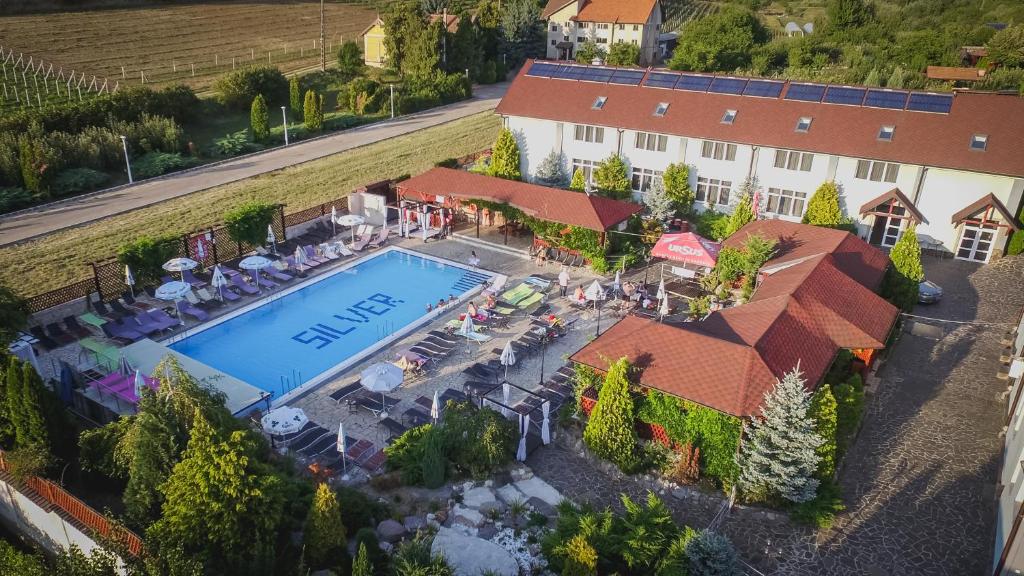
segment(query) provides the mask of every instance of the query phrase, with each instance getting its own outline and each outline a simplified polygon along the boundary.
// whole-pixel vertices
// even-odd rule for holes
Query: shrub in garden
[[[211,148],[212,152],[221,156],[233,156],[242,153],[249,146],[248,131],[243,129],[239,131],[225,135],[224,137],[215,139]]]
[[[359,543],[356,557],[352,560],[351,576],[373,576],[374,572],[373,567],[370,561],[366,545],[365,543]]]
[[[339,556],[345,554],[346,542],[346,531],[342,521],[340,509],[336,495],[326,483],[319,483],[313,501],[308,514],[303,535],[305,547],[305,557],[308,564],[314,568],[328,567],[337,565]]]
[[[346,486],[338,486],[335,492],[339,505],[342,523],[350,534],[366,527],[374,527],[378,521],[382,520],[390,515],[387,506],[369,497],[362,491]]]
[[[730,541],[725,537],[709,530],[704,530],[688,542],[686,549],[689,560],[689,576],[738,576],[743,574],[734,548]]]
[[[338,70],[342,75],[350,77],[356,76],[362,73],[365,66],[360,46],[357,42],[349,40],[343,43],[339,48],[337,54],[338,66]]]
[[[427,425],[411,428],[396,439],[388,446],[384,448],[387,459],[387,465],[389,469],[399,471],[403,482],[408,485],[419,484],[423,482],[423,469],[422,464],[425,453],[427,435],[433,434],[433,425]]]
[[[917,301],[920,282],[924,280],[924,273],[921,261],[921,251],[916,234],[916,224],[912,224],[902,232],[890,252],[891,266],[887,271],[883,286],[883,293],[892,303],[907,312],[912,311]]]
[[[509,129],[503,128],[499,134],[494,146],[491,158],[490,175],[505,179],[516,180],[521,180],[520,163],[520,150],[515,138]]]
[[[845,382],[836,386],[833,393],[836,401],[837,421],[836,425],[837,445],[837,451],[840,456],[849,445],[859,425],[864,410],[864,393],[862,379],[859,374],[855,374]]]
[[[678,528],[665,504],[652,492],[648,492],[646,502],[642,503],[635,502],[625,494],[620,495],[625,511],[621,518],[621,524],[615,535],[620,539],[621,555],[627,566],[634,573],[651,574],[661,561],[664,550],[668,548],[678,533]]]
[[[253,135],[253,139],[258,142],[263,142],[267,140],[269,136],[269,113],[266,102],[262,94],[258,94],[252,101],[250,112],[250,126]]]
[[[443,556],[432,556],[430,543],[418,536],[414,539],[401,542],[397,547],[391,563],[394,576],[454,576],[454,571],[448,564]]]
[[[628,166],[622,157],[616,153],[601,162],[594,170],[594,184],[599,194],[615,199],[628,200],[632,198],[631,184],[628,173]]]
[[[147,153],[132,161],[132,169],[135,179],[139,180],[158,176],[170,172],[190,167],[196,164],[196,159],[188,158],[179,153],[171,153],[155,151]]]
[[[279,105],[288,102],[289,86],[288,79],[275,67],[264,65],[260,65],[238,69],[221,76],[215,83],[213,87],[217,94],[218,98],[225,106],[238,110],[245,110],[257,95],[263,95],[269,105]]]
[[[236,242],[253,246],[260,246],[265,242],[267,228],[272,222],[277,206],[270,204],[258,202],[249,202],[225,214],[224,219],[226,228],[230,238]]]
[[[429,489],[434,489],[439,488],[444,484],[445,478],[445,463],[443,453],[443,441],[440,433],[433,433],[428,435],[425,444],[422,465],[423,485]]]
[[[637,464],[636,446],[637,436],[634,426],[634,407],[629,388],[628,375],[630,364],[626,358],[621,358],[610,366],[583,434],[584,441],[598,456],[614,463],[625,472],[631,472]]]
[[[478,79],[479,83],[484,84],[492,84],[498,81],[495,62],[492,60],[487,60],[482,63]]]
[[[835,228],[847,222],[841,210],[838,187],[834,181],[826,181],[819,186],[809,200],[802,221],[803,223],[818,226]]]
[[[835,474],[837,453],[837,403],[829,384],[822,384],[812,397],[810,415],[814,420],[815,431],[821,437],[822,442],[817,451],[820,459],[818,467],[817,475],[820,480],[830,479]]]
[[[624,42],[614,42],[608,53],[606,64],[614,66],[635,66],[639,63],[640,47],[635,44]]]
[[[136,280],[139,285],[156,284],[164,273],[162,266],[165,262],[177,256],[180,246],[180,238],[176,236],[164,236],[154,237],[144,236],[119,247],[117,258],[120,263],[130,267]]]
[[[730,218],[728,214],[718,212],[709,208],[696,217],[697,233],[706,238],[719,241],[728,237],[728,233]]]
[[[303,104],[299,84],[298,77],[294,76],[289,79],[289,106],[293,114],[297,115],[301,115],[303,111]]]
[[[569,187],[570,190],[582,192],[586,191],[586,178],[584,172],[581,168],[577,168],[573,174]]]
[[[743,194],[738,203],[729,217],[729,222],[726,231],[726,237],[730,236],[747,224],[755,219],[752,202],[752,196],[749,194]]]
[[[97,189],[101,186],[109,179],[107,174],[88,168],[70,168],[58,172],[52,184],[53,193],[58,196],[70,195]]]
[[[318,132],[322,127],[322,111],[320,107],[322,104],[322,97],[319,97],[315,91],[311,90],[307,90],[304,97],[303,116],[304,127],[310,132]]]
[[[597,576],[597,551],[589,544],[584,536],[577,534],[562,546],[556,549],[556,554],[563,557],[563,563],[562,576]]]
[[[371,528],[363,528],[356,533],[355,540],[355,545],[357,550],[364,547],[370,565],[373,570],[367,574],[375,574],[386,573],[388,562],[388,555],[381,549],[378,537],[375,529]]]
[[[0,214],[11,212],[30,205],[33,201],[33,197],[31,193],[23,188],[15,187],[0,187]]]

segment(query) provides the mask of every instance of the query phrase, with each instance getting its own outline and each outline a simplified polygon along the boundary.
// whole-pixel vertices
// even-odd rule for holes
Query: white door
[[[984,228],[965,224],[956,255],[957,259],[986,263],[990,257],[992,245],[995,239],[997,229],[993,228]]]
[[[894,246],[902,230],[904,220],[899,218],[891,217],[881,217],[885,222],[883,226],[881,245],[885,247],[890,247]]]

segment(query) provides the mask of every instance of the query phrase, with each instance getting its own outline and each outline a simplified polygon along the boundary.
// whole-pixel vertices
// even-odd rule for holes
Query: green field
[[[424,171],[441,159],[463,156],[489,147],[496,137],[500,124],[499,117],[487,112],[453,122],[300,165],[207,190],[76,228],[62,231],[19,245],[0,248],[0,283],[11,287],[24,296],[36,295],[90,276],[88,262],[113,256],[122,244],[141,235],[181,234],[215,223],[229,210],[245,202],[253,200],[286,204],[286,212],[294,212],[337,198],[366,183]]]

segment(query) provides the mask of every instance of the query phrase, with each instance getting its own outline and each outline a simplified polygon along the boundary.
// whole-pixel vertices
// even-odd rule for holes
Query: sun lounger
[[[290,449],[298,449],[306,447],[320,439],[331,432],[318,425],[314,425],[290,439],[287,443]]]
[[[357,464],[368,472],[374,472],[381,469],[386,462],[386,453],[382,450],[374,450],[372,449],[367,451],[367,455]]]
[[[97,361],[98,365],[104,367],[108,370],[115,370],[119,364],[120,354],[117,347],[105,343],[91,337],[87,337],[80,340],[79,343],[83,349],[93,353]]]
[[[124,317],[130,317],[135,315],[135,311],[129,310],[125,308],[119,300],[112,300],[109,304],[110,308],[116,313]]]
[[[531,286],[525,283],[523,283],[515,288],[503,294],[500,299],[500,304],[512,307],[517,307],[520,302],[537,294],[538,294]]]
[[[522,310],[540,302],[544,300],[544,295],[540,293],[534,293],[533,295],[526,298],[520,301],[516,306],[518,309]]]
[[[497,275],[490,285],[481,292],[482,296],[492,295],[496,294],[503,290],[509,277],[505,275]]]
[[[136,309],[147,310],[154,307],[150,304],[135,298],[130,291],[124,291],[121,296],[121,300],[127,305]]]
[[[253,273],[254,281],[258,280],[258,286],[261,288],[265,287],[271,289],[275,289],[280,286],[270,278],[262,275],[257,278],[258,272],[254,271]]]
[[[380,420],[378,424],[388,432],[390,437],[395,437],[400,436],[406,432],[409,429],[404,425],[390,417],[387,417]]]
[[[218,296],[223,299],[224,302],[234,302],[240,300],[241,296],[231,290],[228,286],[224,286],[217,289],[215,289]]]
[[[382,247],[387,240],[390,232],[390,229],[386,226],[382,226],[381,230],[376,238],[370,242],[369,241],[368,247],[373,248],[378,248]]]
[[[338,254],[342,256],[349,257],[355,255],[344,242],[339,241],[335,243],[335,248]]]
[[[140,332],[118,325],[112,321],[104,324],[101,328],[106,336],[113,339],[130,342],[134,342],[141,339],[145,336]]]
[[[340,402],[347,397],[363,389],[360,383],[358,381],[345,386],[331,393],[329,397],[337,402]]]
[[[302,248],[307,258],[307,262],[316,262],[321,265],[330,261],[329,259],[318,256],[315,249],[312,245],[306,245],[302,247]]]
[[[119,313],[115,311],[111,311],[103,301],[99,300],[93,303],[93,307],[99,315],[109,319],[116,319],[124,316],[124,314]]]
[[[209,319],[209,315],[204,311],[194,306],[187,302],[179,302],[178,307],[180,313],[187,315],[199,321],[205,321]]]
[[[224,305],[217,297],[210,293],[208,289],[204,287],[194,290],[196,295],[205,305],[218,306]]]
[[[264,275],[268,276],[276,280],[283,282],[287,282],[292,280],[293,276],[284,273],[278,270],[275,267],[271,266],[263,269]]]
[[[194,292],[190,291],[185,293],[185,299],[190,305],[200,307],[205,306],[205,302],[199,299]]]
[[[482,334],[475,332],[471,332],[463,337],[476,342],[481,343],[492,341],[493,337],[489,335]]]
[[[108,321],[92,313],[86,313],[78,316],[77,318],[86,324],[93,326],[96,328],[101,328]]]
[[[375,394],[358,397],[355,401],[356,405],[372,412],[375,416],[379,416],[383,412],[389,411],[395,407],[400,402],[396,398],[385,396],[382,398]]]
[[[439,340],[446,341],[452,344],[458,343],[458,340],[451,334],[446,333],[442,331],[436,330],[432,330],[428,332],[428,336],[433,337]]]
[[[164,328],[146,313],[139,313],[131,318],[121,321],[122,325],[140,332],[148,336],[162,331]]]
[[[167,314],[163,309],[154,309],[146,312],[153,321],[164,329],[171,328],[180,324],[180,322],[176,319]]]
[[[65,331],[58,323],[54,322],[46,325],[46,332],[55,340],[63,345],[71,343],[76,340],[75,336]]]
[[[402,419],[405,424],[411,427],[417,427],[431,422],[431,418],[429,412],[425,412],[418,407],[414,406],[402,413]]]
[[[360,252],[364,250],[369,244],[373,240],[372,227],[370,227],[368,231],[365,232],[352,244],[351,248],[353,251]]]
[[[250,295],[255,295],[259,293],[259,290],[246,282],[240,275],[232,276],[230,280],[233,286],[239,289],[243,292]]]
[[[91,336],[92,332],[85,327],[78,323],[77,319],[73,316],[66,316],[63,321],[65,326],[69,332],[79,338],[83,338]]]
[[[524,283],[526,283],[546,291],[551,285],[553,281],[534,275],[532,275],[524,280]]]
[[[336,446],[337,440],[336,434],[326,434],[315,442],[298,451],[298,453],[305,457],[310,458],[314,457],[322,453],[335,446]]]
[[[41,346],[47,350],[52,350],[59,347],[59,343],[57,342],[45,333],[42,326],[34,326],[29,328],[30,333],[36,338]]]
[[[196,277],[191,270],[183,270],[182,275],[183,279],[190,284],[195,288],[200,288],[206,286],[208,283]]]

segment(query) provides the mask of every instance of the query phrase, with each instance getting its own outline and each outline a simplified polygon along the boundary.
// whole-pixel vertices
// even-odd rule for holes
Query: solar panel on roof
[[[526,75],[530,76],[549,77],[552,71],[558,68],[558,66],[547,62],[534,62],[531,67],[527,72]]]
[[[712,76],[689,75],[683,74],[674,89],[681,90],[698,91],[705,92],[711,84],[714,77]]]
[[[902,110],[906,105],[909,92],[904,91],[895,91],[887,90],[869,89],[863,103],[864,106]]]
[[[837,86],[829,86],[825,95],[823,101],[827,103],[853,105],[861,105],[864,99],[867,90],[863,88],[856,88]]]
[[[750,80],[743,92],[743,95],[750,96],[777,98],[781,94],[784,84],[784,82],[760,80]]]
[[[826,86],[813,84],[791,83],[785,97],[788,100],[793,100],[815,102],[820,102],[825,92]]]
[[[644,83],[644,86],[662,88],[673,88],[681,76],[681,74],[657,72],[651,72],[648,76]]]
[[[638,70],[621,70],[615,70],[609,82],[614,84],[631,85],[635,86],[639,85],[644,76],[645,72]]]
[[[939,113],[949,113],[951,109],[953,101],[953,95],[912,92],[909,97],[909,101],[906,108],[908,110]]]
[[[743,93],[748,81],[747,79],[719,77],[715,77],[708,89],[709,92],[738,95]]]
[[[591,68],[586,70],[579,76],[579,80],[605,83],[609,81],[613,74],[613,71],[605,68]]]

